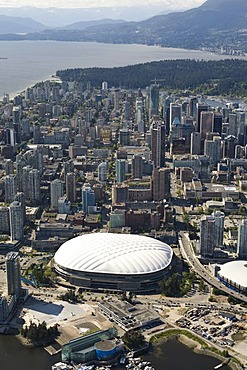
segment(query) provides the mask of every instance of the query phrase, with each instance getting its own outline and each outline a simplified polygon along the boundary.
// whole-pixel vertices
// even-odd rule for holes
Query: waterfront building
[[[19,297],[21,293],[21,283],[20,262],[20,258],[18,252],[9,252],[6,257],[6,263],[7,283],[7,294],[10,295],[15,295],[17,299]]]
[[[238,235],[237,250],[237,254],[239,259],[247,260],[247,219],[245,219],[239,224],[238,231]]]

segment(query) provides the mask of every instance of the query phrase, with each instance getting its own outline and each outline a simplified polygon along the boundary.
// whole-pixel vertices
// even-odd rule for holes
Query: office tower
[[[107,162],[103,162],[99,164],[98,169],[98,181],[103,184],[106,184],[107,180],[108,170],[108,164]]]
[[[214,140],[208,140],[206,139],[204,143],[204,155],[207,155],[210,159],[212,164],[215,165],[220,162],[221,158],[221,138],[216,136],[212,139]]]
[[[50,185],[50,194],[51,208],[53,209],[57,209],[58,207],[58,200],[63,196],[64,192],[64,184],[61,180],[57,179],[56,179],[52,181]]]
[[[154,163],[154,166],[159,168],[164,166],[165,162],[165,126],[163,122],[161,121],[153,120],[153,121],[150,128],[151,138],[151,159]]]
[[[130,130],[126,128],[124,128],[119,130],[119,139],[120,145],[128,145],[126,146],[130,145]]]
[[[21,291],[21,283],[20,262],[20,258],[18,254],[18,252],[9,252],[6,257],[6,263],[7,283],[7,294],[10,295],[15,295],[17,299],[20,295]]]
[[[34,144],[39,144],[41,141],[41,127],[39,123],[37,122],[35,122],[33,126],[33,136]]]
[[[158,116],[159,114],[159,85],[155,83],[150,86],[149,95],[149,119],[150,119],[154,116]]]
[[[145,132],[145,124],[143,110],[144,112],[143,105],[143,101],[142,97],[137,97],[136,102],[136,118],[137,128],[138,132]]]
[[[189,113],[188,111],[189,116],[194,117],[192,118],[196,119],[197,107],[198,99],[195,97],[191,98],[190,97],[189,104]]]
[[[131,105],[129,101],[125,101],[124,104],[124,119],[128,121],[131,119]]]
[[[237,250],[238,258],[243,260],[247,260],[247,219],[243,219],[241,223],[238,228],[238,235]]]
[[[201,122],[201,112],[206,111],[210,110],[209,109],[209,108],[208,104],[204,103],[197,103],[196,106],[196,131],[199,132],[200,132]]]
[[[230,135],[226,137],[223,143],[223,158],[228,158],[232,159],[235,158],[235,149],[236,143],[237,141],[235,136]]]
[[[74,173],[67,173],[66,178],[66,193],[68,201],[72,202],[70,203],[75,203],[76,201],[76,178]]]
[[[172,130],[172,126],[175,125],[181,124],[182,118],[182,105],[180,104],[174,103],[170,103],[170,117],[169,122],[170,120],[170,130]]]
[[[28,178],[29,192],[28,196],[30,201],[32,204],[36,204],[40,202],[41,194],[40,186],[41,186],[40,176],[40,172],[36,169],[31,169],[29,172]]]
[[[142,178],[143,168],[143,160],[141,155],[137,154],[135,154],[132,159],[131,168],[132,166],[132,176],[133,178],[137,178],[141,179]]]
[[[74,171],[74,164],[73,160],[69,160],[63,163],[63,167],[64,181],[66,181],[66,177],[68,173],[73,173]]]
[[[223,212],[219,211],[216,211],[212,213],[213,218],[214,216],[215,222],[215,229],[214,240],[214,244],[216,247],[220,247],[223,246],[224,230],[224,223],[225,215]]]
[[[6,203],[10,203],[13,201],[17,191],[17,180],[16,175],[12,174],[5,176],[5,184],[4,182],[5,188],[5,201]]]
[[[7,175],[14,174],[14,163],[11,159],[7,159],[4,163],[5,174]]]
[[[116,179],[117,183],[122,183],[125,179],[125,167],[126,163],[125,159],[117,159],[116,162]]]
[[[170,197],[170,169],[168,168],[156,168],[153,170],[152,177],[152,189],[153,199],[154,201],[158,201],[171,198]]]
[[[117,111],[120,109],[120,90],[118,89],[117,88],[114,92],[114,110]]]
[[[222,132],[223,119],[223,117],[222,113],[216,112],[213,115],[213,130],[211,131],[218,133],[219,133],[220,136]]]
[[[208,216],[204,215],[201,217],[200,224],[200,252],[201,256],[205,257],[206,256],[212,256],[214,252],[215,240],[215,218],[212,216]]]
[[[201,138],[203,141],[206,137],[206,134],[212,132],[213,128],[213,113],[208,111],[203,111],[201,112],[200,123],[200,128]]]
[[[201,134],[198,132],[193,132],[191,135],[191,140],[190,153],[193,155],[200,155],[201,153]]]
[[[0,296],[0,322],[4,322],[7,318],[9,315],[9,308],[7,298],[4,296]]]
[[[236,137],[237,137],[238,131],[237,114],[235,113],[229,113],[229,117],[228,130],[228,135],[232,135]]]
[[[112,186],[112,204],[122,204],[127,202],[128,200],[128,185],[124,184],[116,184]]]
[[[9,208],[7,207],[1,206],[0,209],[0,234],[7,234],[7,236],[10,232],[10,225],[9,212]]]
[[[17,192],[17,193],[14,200],[15,201],[19,202],[21,204],[21,208],[22,212],[23,221],[25,224],[26,216],[26,197],[24,193],[22,192]]]
[[[23,215],[23,211],[21,203],[17,201],[15,201],[10,204],[10,209],[9,207],[10,213],[10,229],[11,241],[21,241],[23,237],[23,228],[24,224]]]
[[[82,209],[86,214],[90,213],[95,205],[95,194],[93,190],[90,185],[90,184],[85,183],[83,187],[82,188]]]
[[[105,80],[103,83],[102,81],[102,87],[101,88],[103,92],[104,90],[104,92],[108,90],[108,84]]]

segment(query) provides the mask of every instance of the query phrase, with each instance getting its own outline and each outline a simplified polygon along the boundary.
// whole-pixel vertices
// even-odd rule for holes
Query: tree
[[[143,335],[142,334],[139,330],[129,330],[131,331],[127,331],[123,336],[122,339],[126,347],[127,347],[130,349],[136,349],[140,348],[145,344],[145,340]]]

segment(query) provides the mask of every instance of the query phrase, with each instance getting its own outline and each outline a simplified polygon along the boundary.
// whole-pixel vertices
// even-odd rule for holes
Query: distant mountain
[[[196,8],[184,11],[158,15],[142,21],[136,22],[116,22],[108,21],[101,24],[95,21],[89,22],[75,22],[61,29],[51,29],[39,32],[30,33],[26,36],[12,35],[5,36],[0,35],[0,40],[9,39],[51,40],[68,41],[89,41],[109,43],[134,43],[193,49],[201,49],[206,48],[213,51],[224,50],[224,53],[247,53],[247,0],[208,0],[203,4]],[[175,0],[166,0],[166,4],[170,1],[170,7]],[[190,0],[193,1],[202,1],[200,0]]]
[[[162,0],[162,2],[158,5],[148,2],[143,1],[141,5],[105,7],[77,8],[58,8],[54,7],[46,8],[40,8],[28,6],[18,7],[0,7],[0,14],[10,16],[27,18],[31,18],[36,21],[51,27],[58,28],[77,22],[84,21],[99,20],[107,18],[116,19],[123,19],[127,21],[138,21],[146,19],[162,12],[166,14],[172,11],[178,11],[187,9],[201,4],[204,0],[186,0],[186,8],[184,5],[184,0]]]
[[[48,27],[46,26],[29,18],[13,17],[10,16],[0,15],[0,33],[4,34],[9,33],[26,33],[42,31]]]
[[[71,24],[64,27],[61,27],[61,29],[66,30],[83,30],[89,27],[104,25],[109,24],[115,25],[117,24],[124,23],[125,21],[121,19],[116,20],[112,19],[104,19],[100,20],[96,20],[86,21],[82,21]]]

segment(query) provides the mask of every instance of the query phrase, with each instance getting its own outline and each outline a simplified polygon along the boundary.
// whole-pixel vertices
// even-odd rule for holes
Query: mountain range
[[[247,52],[247,0],[208,0],[200,6],[189,10],[158,15],[139,22],[107,19],[100,20],[75,22],[67,26],[54,29],[43,25],[41,23],[28,20],[28,27],[33,29],[33,31],[19,31],[28,33],[27,35],[17,36],[11,36],[15,39],[49,40],[80,41],[91,41],[111,43],[134,43],[193,49],[199,49],[206,48],[210,49],[220,48],[242,52]],[[10,17],[15,25],[20,22],[19,18]],[[0,33],[5,33],[2,26],[0,17]],[[0,39],[6,39],[6,36],[0,34]],[[18,31],[12,31],[12,33],[17,33]],[[11,38],[10,34],[7,39]],[[35,23],[37,27],[35,31]]]

